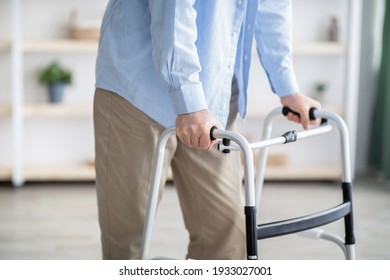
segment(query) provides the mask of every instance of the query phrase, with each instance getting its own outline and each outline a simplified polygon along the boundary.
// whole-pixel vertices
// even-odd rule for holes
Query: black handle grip
[[[282,110],[282,114],[285,116],[287,116],[287,114],[291,112],[292,113],[298,116],[300,116],[300,114],[292,110],[288,107],[284,106]],[[315,120],[316,118],[314,114],[314,113],[316,109],[317,108],[311,107],[313,108],[310,108],[309,112],[309,116],[310,120]]]
[[[210,130],[210,140],[212,141],[216,140],[216,139],[213,134],[215,129],[217,129],[216,125],[215,127],[214,125]]]

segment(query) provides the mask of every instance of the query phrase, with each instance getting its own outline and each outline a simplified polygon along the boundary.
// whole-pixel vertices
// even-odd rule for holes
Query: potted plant
[[[72,84],[73,75],[71,71],[60,64],[58,62],[54,61],[46,67],[39,72],[38,79],[40,83],[47,86],[49,95],[49,101],[53,103],[57,103],[61,102],[63,98],[63,94],[65,86]]]
[[[314,98],[316,98],[319,102],[323,102],[324,96],[326,92],[327,88],[328,87],[326,83],[322,82],[316,82],[314,86]]]

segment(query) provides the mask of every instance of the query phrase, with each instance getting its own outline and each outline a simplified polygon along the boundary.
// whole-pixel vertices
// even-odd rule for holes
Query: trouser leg
[[[188,249],[188,258],[199,259],[246,259],[245,240],[244,204],[243,202],[240,154],[235,152],[226,156],[214,149],[210,151],[189,149],[179,142],[172,163],[172,167],[174,175],[174,181],[179,197],[185,223],[190,235],[190,243]],[[233,90],[227,129],[232,130],[237,112],[237,87],[233,80]]]
[[[164,129],[124,99],[118,95],[98,88],[95,93],[94,106],[95,147],[96,151],[96,183],[99,214],[99,222],[101,229],[101,238],[103,255],[103,259],[134,259],[139,258],[141,241],[148,197],[148,191],[150,183],[150,177],[155,147],[159,136]],[[165,183],[166,174],[169,166],[169,162],[175,148],[175,141],[169,141],[161,184]]]
[[[245,259],[245,230],[242,193],[242,184],[238,153],[225,156],[216,151],[192,150],[179,143],[172,164],[175,185],[178,193],[185,223],[190,235],[190,243],[188,249],[188,258],[197,259]]]

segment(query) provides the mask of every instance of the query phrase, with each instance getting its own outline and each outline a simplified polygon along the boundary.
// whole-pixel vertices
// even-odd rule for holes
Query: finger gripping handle
[[[285,117],[286,115],[287,117],[288,113],[292,113],[298,116],[300,116],[300,114],[292,110],[288,107],[284,106],[282,109],[282,113]],[[309,116],[310,120],[314,120],[316,119],[315,114],[315,110],[317,109],[313,107],[311,108],[310,108],[309,112]]]

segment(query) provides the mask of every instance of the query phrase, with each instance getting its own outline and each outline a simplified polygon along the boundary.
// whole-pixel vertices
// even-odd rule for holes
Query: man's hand
[[[315,124],[319,121],[309,119],[309,110],[313,107],[317,109],[321,109],[321,104],[315,100],[300,93],[296,93],[288,96],[281,97],[281,104],[287,107],[296,112],[301,116],[297,116],[296,114],[290,113],[286,116],[289,120],[294,122],[301,123],[304,129],[308,128],[310,124]]]
[[[203,110],[187,114],[181,114],[177,116],[176,121],[176,133],[180,141],[190,148],[203,149],[210,149],[214,145],[216,141],[210,141],[210,129],[215,126],[220,129],[221,125],[220,123],[209,111],[208,109]]]

